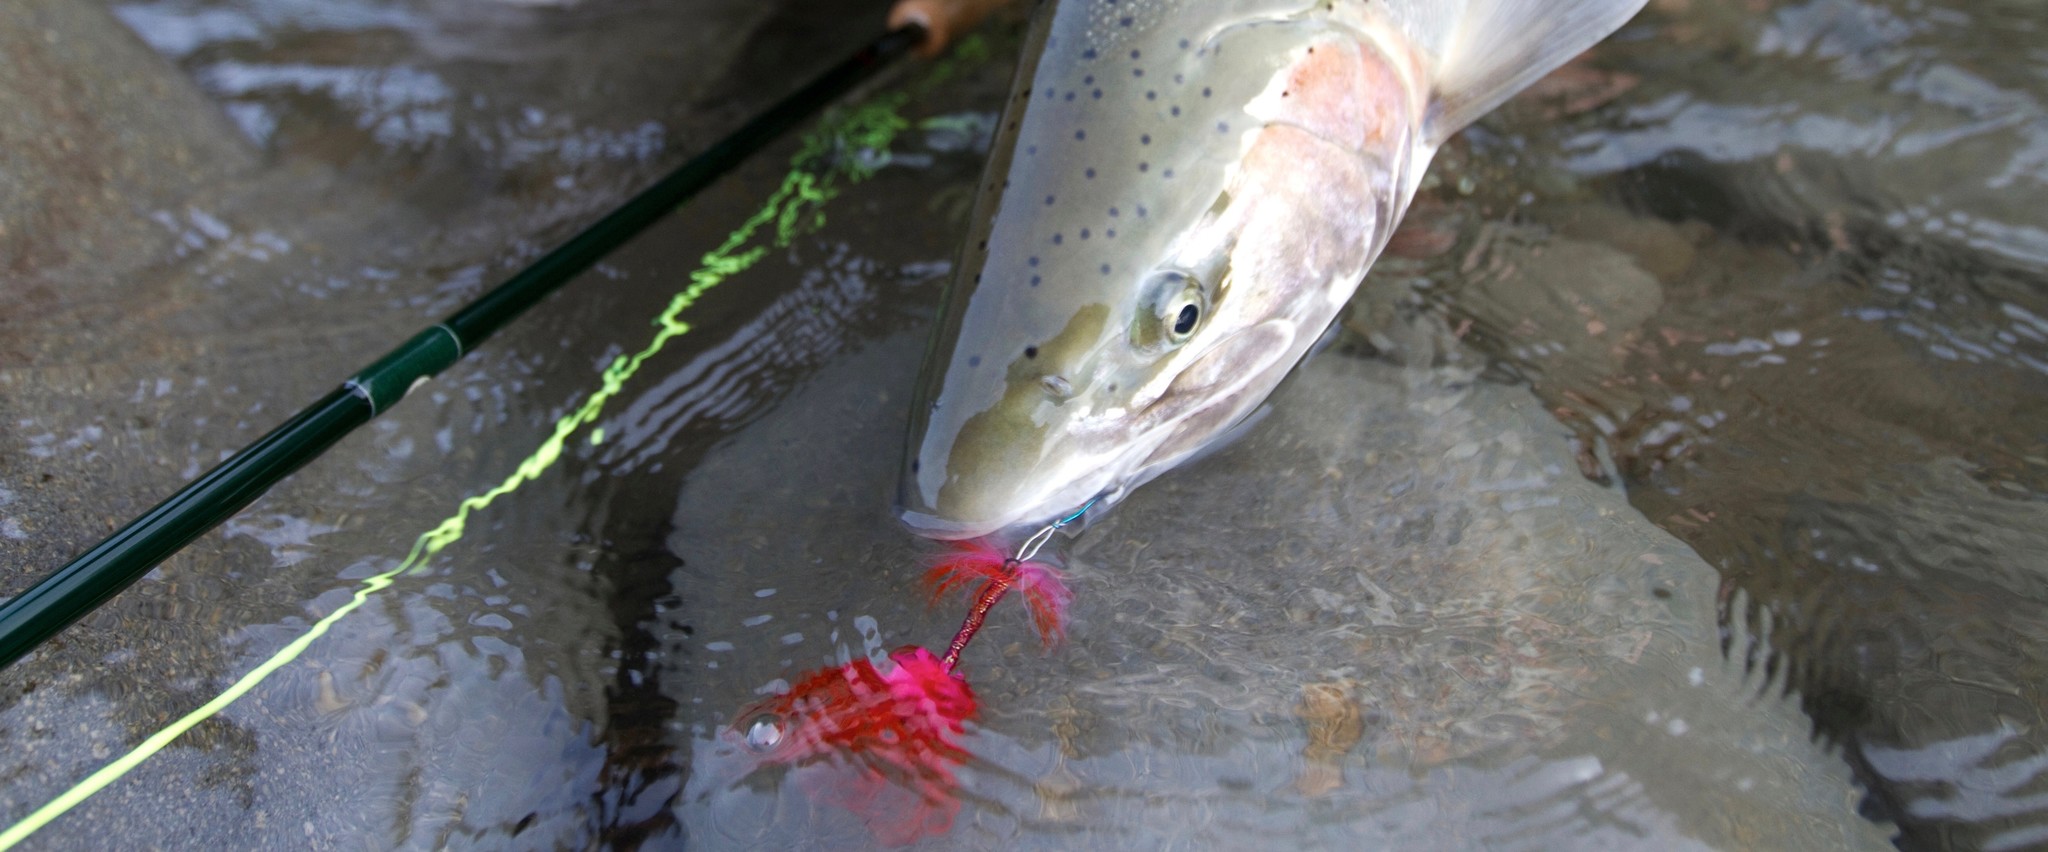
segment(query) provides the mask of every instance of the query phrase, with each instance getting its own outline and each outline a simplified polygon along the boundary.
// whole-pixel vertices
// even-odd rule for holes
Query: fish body
[[[898,512],[914,532],[940,539],[971,538],[1067,515],[1092,501],[1101,508],[1228,435],[1252,413],[1317,340],[1358,286],[1405,211],[1434,152],[1450,134],[1627,21],[1645,0],[1501,0],[1462,2],[1368,0],[1050,0],[1039,9],[978,197],[970,233],[943,304],[915,399]]]

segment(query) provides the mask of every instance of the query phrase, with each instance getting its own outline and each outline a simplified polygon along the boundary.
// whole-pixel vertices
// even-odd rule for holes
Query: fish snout
[[[1032,500],[1027,488],[1028,484],[1008,468],[996,471],[985,471],[962,474],[950,471],[935,500],[923,501],[907,498],[898,508],[898,517],[914,534],[929,538],[947,540],[978,538],[1018,525],[1028,520]]]
[[[1085,390],[1063,373],[1045,373],[1015,383],[1001,402],[966,419],[948,439],[928,444],[906,482],[917,483],[904,491],[898,515],[918,535],[943,539],[971,538],[1038,521],[1067,507],[1049,504],[1070,489],[1075,478],[1086,478],[1092,471],[1078,462],[1084,457],[1070,435],[1072,415],[1062,405]]]

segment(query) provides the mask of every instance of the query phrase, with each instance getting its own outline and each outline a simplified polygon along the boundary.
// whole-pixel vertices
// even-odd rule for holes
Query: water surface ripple
[[[1076,598],[1070,644],[1043,655],[1018,613],[1001,610],[963,662],[984,702],[958,826],[932,848],[1328,847],[2013,849],[2048,843],[2048,582],[2038,557],[2048,543],[2048,59],[2036,2],[1661,0],[1617,36],[1450,144],[1333,345],[1277,395],[1269,419],[1241,443],[1154,483],[1065,546]],[[472,518],[462,541],[346,619],[301,661],[36,837],[43,844],[278,846],[859,846],[867,833],[805,792],[798,774],[758,767],[727,729],[736,711],[814,668],[948,636],[955,612],[926,610],[912,583],[923,548],[887,518],[908,389],[980,167],[979,135],[1006,99],[1017,32],[1003,24],[991,59],[905,107],[906,118],[950,120],[898,139],[888,167],[832,204],[823,225],[692,306],[692,332],[643,371],[553,468]],[[867,33],[884,5],[416,0],[144,0],[97,5],[27,0],[0,39],[39,88],[0,75],[29,157],[1,172],[0,423],[0,587],[11,593],[330,387],[348,369],[469,298]],[[404,556],[418,534],[509,474],[584,398],[701,261],[781,180],[786,146],[757,161],[24,663],[0,674],[0,814],[14,820],[226,685]]]

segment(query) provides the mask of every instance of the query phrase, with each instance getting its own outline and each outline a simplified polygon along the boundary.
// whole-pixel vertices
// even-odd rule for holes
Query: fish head
[[[1056,312],[1049,300],[985,299],[972,312],[989,333],[956,342],[943,359],[947,366],[919,410],[905,480],[904,520],[920,533],[937,538],[973,538],[1017,525],[1046,523],[1101,497],[1105,508],[1157,469],[1238,421],[1260,388],[1261,367],[1282,362],[1298,334],[1295,324],[1282,317],[1263,321],[1238,316],[1228,295],[1198,272],[1161,263]],[[1040,260],[1050,274],[1064,275],[1059,265]]]
[[[917,533],[938,539],[969,538],[1062,518],[1087,505],[1104,506],[1227,435],[1272,391],[1336,316],[1413,192],[1413,175],[1428,158],[1403,129],[1420,115],[1410,85],[1353,30],[1301,13],[1302,3],[1276,3],[1265,18],[1249,3],[1211,4],[1212,18],[1183,13],[1121,26],[1098,5],[1063,3],[1034,31],[1036,64],[1024,68],[998,134],[968,240],[943,304],[917,392],[899,498],[899,517]],[[1319,114],[1379,112],[1376,140]],[[1319,116],[1288,119],[1305,101]]]

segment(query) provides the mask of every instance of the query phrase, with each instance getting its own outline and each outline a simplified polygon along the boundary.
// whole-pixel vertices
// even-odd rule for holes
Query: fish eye
[[[1196,278],[1182,271],[1163,270],[1153,274],[1144,290],[1145,306],[1139,310],[1133,322],[1132,334],[1133,342],[1145,349],[1162,350],[1176,347],[1186,342],[1200,326],[1207,307],[1207,295]]]

